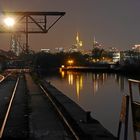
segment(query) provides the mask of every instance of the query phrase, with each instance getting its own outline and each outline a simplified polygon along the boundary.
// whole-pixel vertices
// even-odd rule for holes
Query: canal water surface
[[[107,129],[114,135],[117,136],[118,127],[120,115],[122,99],[123,95],[129,94],[128,83],[128,77],[117,74],[104,73],[78,72],[72,72],[60,71],[59,73],[53,74],[49,76],[46,76],[46,80],[51,82],[53,85],[78,104],[86,111],[91,111],[91,113],[92,117],[96,119]],[[132,126],[131,115],[131,109],[129,112],[129,130],[128,140],[133,140]],[[133,89],[135,93],[134,97],[138,102],[139,100],[139,93],[138,89],[135,84],[133,88]],[[139,132],[137,135],[139,140],[140,138]],[[123,136],[123,128],[122,130],[122,138]]]

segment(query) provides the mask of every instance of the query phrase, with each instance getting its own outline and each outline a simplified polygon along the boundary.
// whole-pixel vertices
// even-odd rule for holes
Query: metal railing
[[[130,98],[132,112],[132,116],[133,126],[134,140],[137,140],[137,137],[136,132],[140,132],[140,102],[134,100],[133,95],[134,97],[134,93],[132,88],[133,84],[137,85],[139,90],[139,98],[140,96],[140,81],[131,79],[128,79],[129,86]]]

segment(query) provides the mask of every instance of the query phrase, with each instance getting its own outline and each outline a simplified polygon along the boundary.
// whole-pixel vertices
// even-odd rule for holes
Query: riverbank
[[[60,70],[65,71],[80,71],[91,72],[89,71],[94,72],[101,72],[114,73],[129,74],[135,73],[136,74],[140,74],[139,69],[139,67],[130,66],[122,67],[118,66],[118,67],[114,65],[110,65],[106,66],[95,66],[89,67],[77,66],[61,67]]]
[[[71,123],[73,128],[76,129],[77,129],[78,133],[83,133],[89,138],[87,139],[102,140],[115,140],[116,138],[106,129],[96,120],[91,117],[89,112],[84,111],[82,108],[70,99],[67,97],[61,92],[52,85],[49,83],[43,80],[41,83],[42,85],[45,89],[51,98],[56,104],[67,118],[70,123]]]

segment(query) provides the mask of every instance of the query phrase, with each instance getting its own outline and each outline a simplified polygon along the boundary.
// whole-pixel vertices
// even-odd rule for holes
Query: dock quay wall
[[[114,136],[106,129],[101,125],[101,123],[90,116],[90,112],[88,111],[83,110],[80,106],[73,101],[52,85],[51,83],[44,80],[41,80],[41,85],[45,90],[51,99],[56,104],[63,115],[71,125],[72,127],[76,132],[79,136],[80,140],[116,140],[118,139]]]

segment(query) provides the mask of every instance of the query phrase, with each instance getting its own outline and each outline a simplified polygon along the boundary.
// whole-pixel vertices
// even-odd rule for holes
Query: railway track
[[[13,73],[8,72],[6,77],[0,84],[0,139],[21,139],[19,140],[26,139],[36,139],[36,140],[44,138],[44,137],[48,139],[48,140],[53,138],[54,139],[62,140],[67,139],[72,140],[76,139],[77,140],[82,140],[81,135],[75,130],[73,126],[73,122],[69,120],[61,108],[53,99],[47,92],[42,85],[36,85],[29,74],[24,74],[17,72],[11,72]]]
[[[25,138],[27,137],[28,130],[27,123],[25,123],[25,122],[29,121],[25,118],[24,114],[27,114],[27,112],[25,113],[23,104],[25,105],[26,102],[24,98],[22,98],[25,92],[25,82],[23,78],[23,75],[19,74],[20,73],[17,74],[9,72],[2,82],[0,84],[0,139],[12,139],[21,138],[22,140],[22,137]],[[24,134],[25,132],[26,130],[26,134]],[[26,119],[26,121],[24,120]]]
[[[13,89],[12,94],[9,100],[9,103],[6,110],[5,111],[4,120],[3,118],[2,123],[0,127],[0,140],[2,138],[6,125],[9,114],[11,110],[12,105],[17,89],[17,87],[19,83],[19,76],[16,81],[16,83],[14,87],[14,91]]]
[[[0,76],[0,83],[1,83],[5,80],[14,73],[11,71],[4,71],[1,76],[1,73]]]
[[[38,136],[47,135],[43,133],[45,131],[49,132],[46,137],[49,139],[50,135],[53,135],[50,137],[58,137],[56,136],[52,136],[55,134],[50,134],[55,132],[56,132],[57,135],[63,139],[78,140],[82,139],[77,132],[73,127],[71,123],[68,119],[64,112],[62,111],[60,107],[52,98],[47,92],[42,85],[36,85],[32,80],[28,73],[27,76],[26,80],[24,74],[22,74],[16,71],[15,72],[11,71],[13,72],[7,72],[4,77],[2,82],[0,82],[0,139],[6,139],[4,138],[12,139],[10,138],[23,139],[39,139]],[[24,95],[27,90],[28,88],[28,95],[25,99]],[[35,117],[34,114],[39,114]],[[42,118],[41,122],[39,122],[41,117]],[[41,129],[41,124],[44,125]],[[39,104],[35,105],[37,101],[38,103]],[[55,119],[53,121],[51,117]],[[16,116],[21,116],[19,120],[19,117]],[[19,103],[17,106],[15,104]],[[48,118],[48,113],[50,114],[49,116]],[[15,127],[15,123],[17,124]],[[39,111],[42,110],[42,112]],[[33,127],[36,126],[36,128]],[[23,92],[22,94],[20,93]],[[24,103],[24,108],[23,106]],[[26,105],[26,110],[25,108]],[[44,112],[43,110],[44,107]]]
[[[68,129],[73,136],[74,139],[77,140],[82,140],[82,139],[77,132],[73,127],[71,123],[70,123],[68,119],[64,114],[66,113],[62,112],[61,108],[57,105],[56,101],[48,94],[44,87],[40,84],[41,85],[39,85],[43,92],[49,99],[55,109],[59,115],[60,117],[63,121],[64,122],[66,127],[68,127],[65,129]]]

